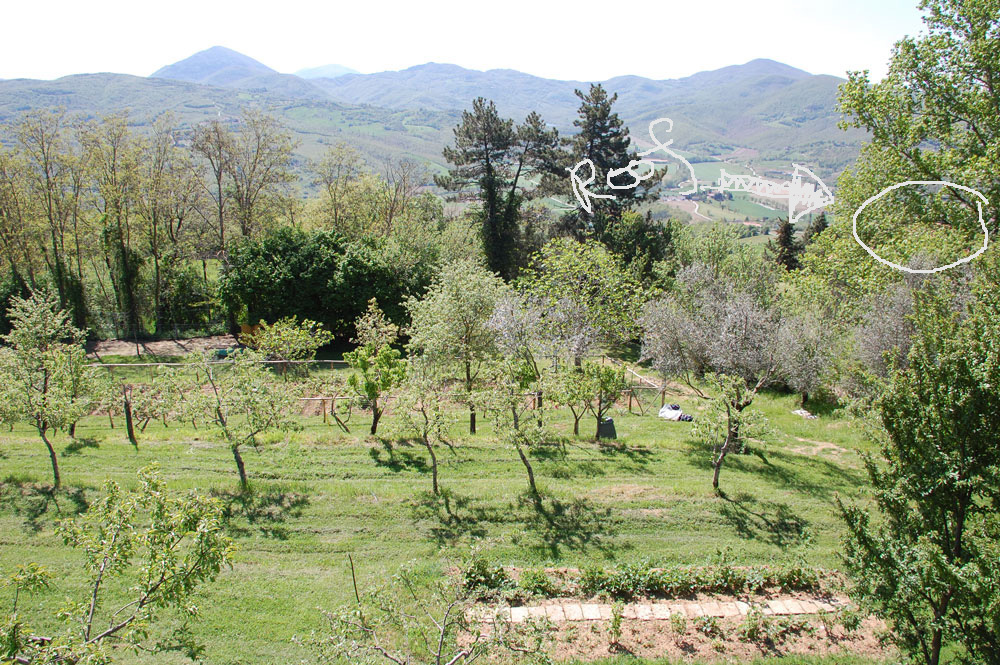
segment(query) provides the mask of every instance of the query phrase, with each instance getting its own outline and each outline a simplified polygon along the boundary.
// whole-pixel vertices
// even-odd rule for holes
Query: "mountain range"
[[[302,156],[317,156],[325,146],[344,139],[375,161],[402,154],[442,165],[441,148],[451,140],[451,130],[478,95],[494,100],[500,112],[519,121],[534,110],[563,133],[572,133],[579,100],[573,91],[588,88],[588,82],[547,79],[508,69],[476,71],[449,64],[427,63],[399,71],[360,74],[338,65],[302,70],[297,75],[281,73],[248,56],[217,45],[155,71],[149,78],[110,73],[73,75],[50,81],[18,79],[0,81],[0,122],[9,121],[29,108],[61,107],[88,116],[129,109],[133,122],[143,125],[164,111],[172,111],[184,125],[215,117],[234,118],[247,103],[263,106],[278,114],[299,140]],[[603,81],[604,88],[619,95],[615,107],[640,146],[649,144],[646,128],[650,121],[664,116],[674,119],[673,145],[702,159],[735,157],[760,163],[803,161],[827,176],[836,173],[853,160],[865,135],[859,131],[841,132],[835,98],[841,78],[810,73],[776,61],[760,59],[679,79],[658,80],[626,75]]]

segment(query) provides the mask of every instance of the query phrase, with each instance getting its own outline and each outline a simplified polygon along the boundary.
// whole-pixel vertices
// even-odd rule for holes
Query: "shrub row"
[[[579,580],[580,592],[586,596],[605,595],[619,599],[630,599],[638,597],[681,597],[702,593],[721,593],[732,594],[753,593],[770,588],[780,588],[786,591],[811,591],[820,589],[821,570],[800,565],[786,566],[751,566],[745,567],[726,564],[700,567],[682,566],[655,568],[643,563],[624,565],[616,569],[593,567],[584,569]]]
[[[798,564],[781,566],[738,566],[725,562],[716,565],[655,567],[648,562],[625,564],[616,568],[589,567],[578,573],[552,573],[539,568],[522,570],[516,580],[503,566],[477,555],[462,569],[463,584],[471,591],[484,595],[499,593],[511,600],[518,597],[605,596],[619,600],[647,597],[680,598],[700,593],[713,594],[734,594],[755,593],[765,589],[781,589],[785,591],[816,591],[822,588],[823,570]]]

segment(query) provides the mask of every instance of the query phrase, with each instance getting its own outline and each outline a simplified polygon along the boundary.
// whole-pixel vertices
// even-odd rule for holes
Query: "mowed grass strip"
[[[548,409],[545,416],[553,432],[550,444],[531,452],[543,500],[542,513],[526,498],[526,475],[514,451],[497,446],[487,425],[470,437],[462,412],[452,430],[452,448],[438,451],[443,497],[430,495],[430,471],[424,447],[404,439],[391,413],[383,422],[378,440],[366,436],[368,416],[355,410],[349,435],[315,417],[303,418],[300,432],[264,438],[258,449],[244,452],[253,493],[240,497],[235,466],[229,449],[202,426],[150,423],[134,451],[120,426],[110,430],[106,416],[88,417],[77,428],[78,441],[57,440],[64,486],[93,500],[106,478],[132,486],[136,470],[155,461],[171,487],[219,495],[232,515],[228,527],[239,547],[234,567],[196,596],[202,619],[192,630],[206,646],[205,663],[296,663],[309,656],[292,639],[322,628],[320,610],[354,599],[348,555],[352,554],[362,588],[383,581],[405,562],[418,559],[430,574],[439,574],[478,544],[504,565],[587,567],[647,559],[658,564],[701,564],[728,547],[737,563],[801,562],[836,569],[841,528],[834,497],[858,498],[866,482],[858,453],[868,447],[855,428],[835,411],[810,421],[790,413],[799,405],[795,396],[764,394],[756,403],[770,418],[777,434],[760,445],[763,455],[729,456],[722,472],[723,497],[711,492],[710,450],[691,438],[691,424],[660,421],[652,408],[645,416],[615,413],[619,441],[599,444],[586,436],[573,438],[570,413]],[[79,598],[85,587],[81,556],[54,534],[55,519],[72,515],[76,504],[65,494],[58,495],[58,508],[33,486],[51,482],[47,454],[34,429],[20,427],[0,433],[0,572],[34,560],[56,574],[54,588],[22,605],[28,618],[42,634],[64,630],[50,618],[67,597]],[[158,655],[128,654],[122,662],[187,662],[180,650]],[[705,403],[697,397],[667,397],[697,418]],[[591,435],[594,419],[581,421],[581,432]],[[107,602],[110,607],[121,590],[112,585]],[[0,602],[9,602],[9,590],[1,590]]]

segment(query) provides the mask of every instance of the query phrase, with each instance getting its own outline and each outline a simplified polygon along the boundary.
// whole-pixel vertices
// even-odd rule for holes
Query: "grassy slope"
[[[353,553],[361,585],[373,584],[410,559],[421,559],[434,569],[469,551],[470,543],[485,538],[486,547],[507,564],[555,563],[570,566],[639,560],[698,563],[729,546],[744,563],[802,559],[813,565],[836,567],[840,528],[833,496],[856,497],[864,482],[857,452],[864,447],[852,425],[833,414],[810,422],[790,413],[798,405],[795,397],[770,395],[758,400],[779,433],[767,445],[767,463],[756,457],[730,457],[721,477],[728,499],[712,494],[707,450],[691,439],[689,423],[665,423],[652,416],[616,415],[621,447],[600,447],[583,437],[567,442],[565,457],[556,445],[535,452],[534,461],[550,519],[541,518],[524,499],[525,474],[513,451],[496,448],[488,430],[471,439],[455,426],[456,453],[440,452],[442,485],[451,493],[451,515],[427,494],[430,482],[424,449],[406,444],[393,447],[323,425],[320,418],[303,419],[304,430],[244,454],[258,500],[231,527],[240,547],[235,566],[196,598],[204,620],[195,633],[208,644],[206,663],[282,663],[298,661],[306,655],[291,639],[320,627],[318,607],[330,608],[353,597],[346,554]],[[122,429],[108,430],[106,417],[92,417],[80,424],[78,435],[89,444],[74,448],[58,442],[65,484],[84,488],[91,498],[106,477],[132,484],[135,470],[155,460],[173,487],[232,493],[236,488],[235,468],[228,449],[191,427],[149,425],[136,452],[127,444]],[[83,582],[80,557],[53,534],[54,508],[33,521],[26,512],[29,501],[8,483],[48,482],[49,472],[43,446],[31,429],[0,432],[0,476],[6,484],[0,507],[0,571],[26,561],[38,561],[57,574],[56,587],[39,598],[38,629],[57,630],[46,620],[68,595],[79,597]],[[126,656],[124,662],[185,662],[179,652],[156,656]],[[566,436],[572,429],[568,413],[549,413],[556,432]],[[696,397],[668,397],[696,415],[703,406]],[[828,442],[844,450],[803,454],[816,445],[799,439]],[[350,424],[354,433],[366,432],[363,414],[355,414]],[[590,434],[593,419],[581,422],[581,431]],[[64,498],[60,507],[68,515],[72,504]],[[383,432],[392,435],[391,416]],[[10,602],[1,589],[0,603]]]

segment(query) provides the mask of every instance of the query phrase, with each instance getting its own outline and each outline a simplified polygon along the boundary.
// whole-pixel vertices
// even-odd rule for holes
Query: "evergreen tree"
[[[816,216],[811,222],[804,233],[803,240],[803,247],[807,246],[821,233],[829,226],[825,211]]]
[[[576,89],[575,94],[581,101],[578,120],[573,121],[580,133],[563,141],[569,148],[570,167],[584,159],[592,160],[597,176],[588,189],[596,194],[612,194],[614,199],[593,199],[593,214],[580,211],[568,214],[564,222],[570,228],[581,234],[592,234],[603,242],[606,229],[612,221],[620,219],[622,214],[647,196],[647,189],[641,185],[628,189],[614,189],[608,186],[607,175],[609,171],[625,167],[637,156],[631,147],[628,129],[612,109],[618,94],[609,95],[601,84],[592,84],[588,93]],[[631,183],[634,179],[627,172],[611,179],[614,184],[621,186]],[[560,174],[565,177],[565,170]]]
[[[454,130],[455,139],[454,146],[444,148],[443,155],[454,167],[447,176],[436,178],[437,185],[455,192],[471,185],[478,189],[477,197],[481,205],[479,216],[483,244],[488,266],[495,273],[508,280],[515,276],[520,239],[520,204],[532,194],[525,187],[528,176],[544,167],[551,173],[558,139],[556,130],[547,128],[539,115],[533,111],[519,127],[512,120],[500,118],[494,102],[481,97],[474,100],[472,111],[463,112],[462,121]]]
[[[798,270],[801,266],[798,257],[802,250],[802,246],[794,239],[794,227],[787,218],[779,223],[775,240],[768,243],[767,249],[772,259],[787,270]]]

